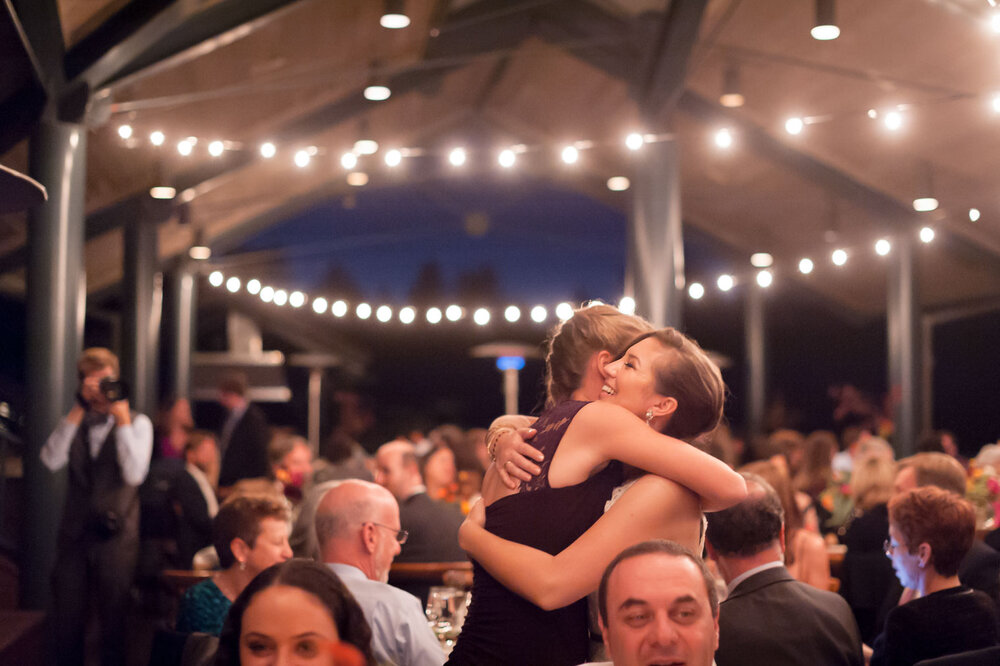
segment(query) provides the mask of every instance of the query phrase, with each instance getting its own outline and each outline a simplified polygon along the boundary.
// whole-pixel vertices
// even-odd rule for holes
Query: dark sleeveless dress
[[[544,666],[575,665],[588,661],[587,598],[556,610],[546,612],[507,589],[473,560],[474,576],[471,604],[459,638],[447,664],[452,665]],[[531,443],[545,454],[540,474],[516,494],[499,499],[486,508],[486,530],[503,538],[533,547],[554,555],[566,548],[599,519],[612,490],[622,481],[621,464],[613,460],[605,469],[580,484],[554,489],[548,485],[548,467],[570,422],[586,402],[566,401],[543,413],[534,426],[538,433]]]

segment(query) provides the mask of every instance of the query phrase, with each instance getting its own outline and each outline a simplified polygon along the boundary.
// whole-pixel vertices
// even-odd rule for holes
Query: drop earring
[[[646,415],[646,419],[645,419],[647,426],[651,426],[651,422],[653,417],[653,412],[651,408],[647,410]]]

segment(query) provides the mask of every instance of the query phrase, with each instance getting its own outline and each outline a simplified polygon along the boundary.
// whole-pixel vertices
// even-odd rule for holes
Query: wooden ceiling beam
[[[144,77],[202,56],[245,36],[276,19],[283,10],[302,0],[222,0],[204,8],[198,3],[175,0],[149,0],[128,4],[98,29],[66,54],[66,71],[69,79],[85,83],[94,91],[134,82]]]

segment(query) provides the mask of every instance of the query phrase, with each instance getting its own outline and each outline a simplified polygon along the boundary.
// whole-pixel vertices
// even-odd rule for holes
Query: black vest
[[[115,437],[117,427],[112,427],[96,458],[90,456],[89,428],[85,422],[79,426],[70,447],[68,463],[68,488],[59,539],[62,546],[84,545],[106,541],[138,541],[139,510],[138,487],[126,484],[118,461]]]

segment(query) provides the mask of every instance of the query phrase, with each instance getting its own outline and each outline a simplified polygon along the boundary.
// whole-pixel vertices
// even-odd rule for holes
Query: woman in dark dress
[[[534,425],[538,433],[532,443],[545,454],[540,475],[513,492],[503,486],[493,466],[485,478],[486,529],[494,534],[554,555],[571,544],[601,516],[612,489],[622,478],[616,459],[674,480],[699,494],[709,508],[720,508],[740,501],[745,495],[745,483],[724,464],[679,440],[656,433],[672,421],[698,433],[715,425],[721,416],[724,388],[717,369],[697,346],[673,329],[663,329],[636,341],[606,377],[599,355],[606,361],[614,357],[605,344],[583,364],[587,370],[576,374],[580,388],[566,400],[547,410]],[[585,599],[548,612],[518,596],[476,564],[471,608],[449,664],[579,664],[587,659],[588,647]],[[676,379],[708,387],[706,408],[679,415]],[[597,314],[586,308],[567,321],[553,339],[552,350],[559,349],[561,336],[578,334]],[[586,390],[596,380],[605,400],[586,403]],[[557,377],[561,368],[553,365],[550,351],[550,374]]]
[[[875,640],[871,666],[911,666],[920,661],[998,645],[997,614],[993,603],[987,595],[960,584],[957,572],[960,563],[972,544],[975,533],[975,515],[972,507],[966,500],[932,485],[911,490],[892,499],[889,505],[889,536],[885,549],[900,582],[905,587],[917,590],[920,597],[894,608],[888,615],[884,632]]]

